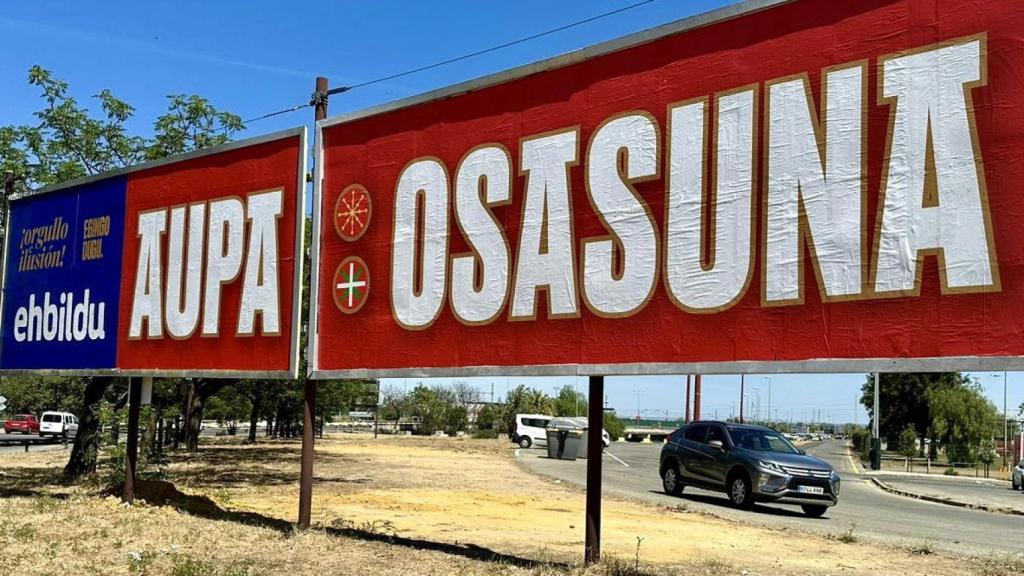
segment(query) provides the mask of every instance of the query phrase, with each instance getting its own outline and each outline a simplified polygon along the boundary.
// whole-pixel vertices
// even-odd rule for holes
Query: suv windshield
[[[748,428],[729,427],[728,431],[734,446],[750,450],[763,452],[800,453],[795,447],[779,433],[774,431]]]
[[[60,415],[54,414],[48,414],[43,417],[43,421],[46,422],[61,422],[61,418]]]

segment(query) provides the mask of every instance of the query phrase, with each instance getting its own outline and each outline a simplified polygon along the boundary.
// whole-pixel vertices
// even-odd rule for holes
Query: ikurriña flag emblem
[[[352,314],[360,310],[368,298],[370,287],[370,276],[366,263],[357,256],[349,256],[343,260],[336,270],[334,277],[334,300],[340,311],[346,314]]]
[[[362,237],[368,227],[372,213],[372,203],[369,192],[361,184],[352,184],[345,188],[339,196],[335,206],[334,221],[336,231],[343,240],[354,241]]]

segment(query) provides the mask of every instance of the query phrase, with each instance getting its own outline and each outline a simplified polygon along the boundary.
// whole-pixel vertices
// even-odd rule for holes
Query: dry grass
[[[64,486],[58,474],[65,452],[0,455],[0,561],[8,573],[221,575],[324,574],[607,576],[690,574],[717,575],[922,574],[1020,574],[1021,559],[969,560],[858,543],[841,544],[826,538],[750,527],[683,511],[605,499],[604,510],[605,551],[611,559],[588,570],[576,564],[583,542],[582,492],[541,481],[514,466],[509,445],[499,440],[337,437],[318,443],[314,508],[315,529],[301,534],[291,530],[297,511],[298,443],[269,441],[252,447],[224,441],[206,444],[198,455],[175,454],[165,472],[165,481],[143,483],[139,491],[150,504],[125,507],[94,483]]]

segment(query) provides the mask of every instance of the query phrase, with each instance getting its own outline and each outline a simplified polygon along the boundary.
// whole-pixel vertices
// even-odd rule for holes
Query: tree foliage
[[[559,390],[556,396],[552,401],[554,415],[559,416],[585,416],[587,412],[587,396],[581,392],[576,391],[574,387],[570,385],[564,385]]]
[[[928,391],[934,434],[945,449],[949,462],[976,462],[983,441],[989,440],[999,427],[1000,418],[998,410],[993,403],[984,397],[980,383],[965,381],[958,386],[938,388]]]

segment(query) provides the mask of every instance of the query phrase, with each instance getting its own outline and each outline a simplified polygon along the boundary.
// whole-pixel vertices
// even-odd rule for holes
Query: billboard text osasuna
[[[1024,237],[1019,232],[1024,144],[1024,66],[1018,5],[1008,0],[972,3],[969,11],[942,0],[802,1],[751,2],[603,46],[380,108],[322,122],[318,127],[314,333],[310,370],[320,377],[412,374],[733,372],[967,368],[983,360],[986,366],[1024,367]]]
[[[0,369],[46,373],[288,377],[297,373],[297,320],[301,256],[305,132],[304,128],[234,143],[77,182],[11,201],[5,260]]]

